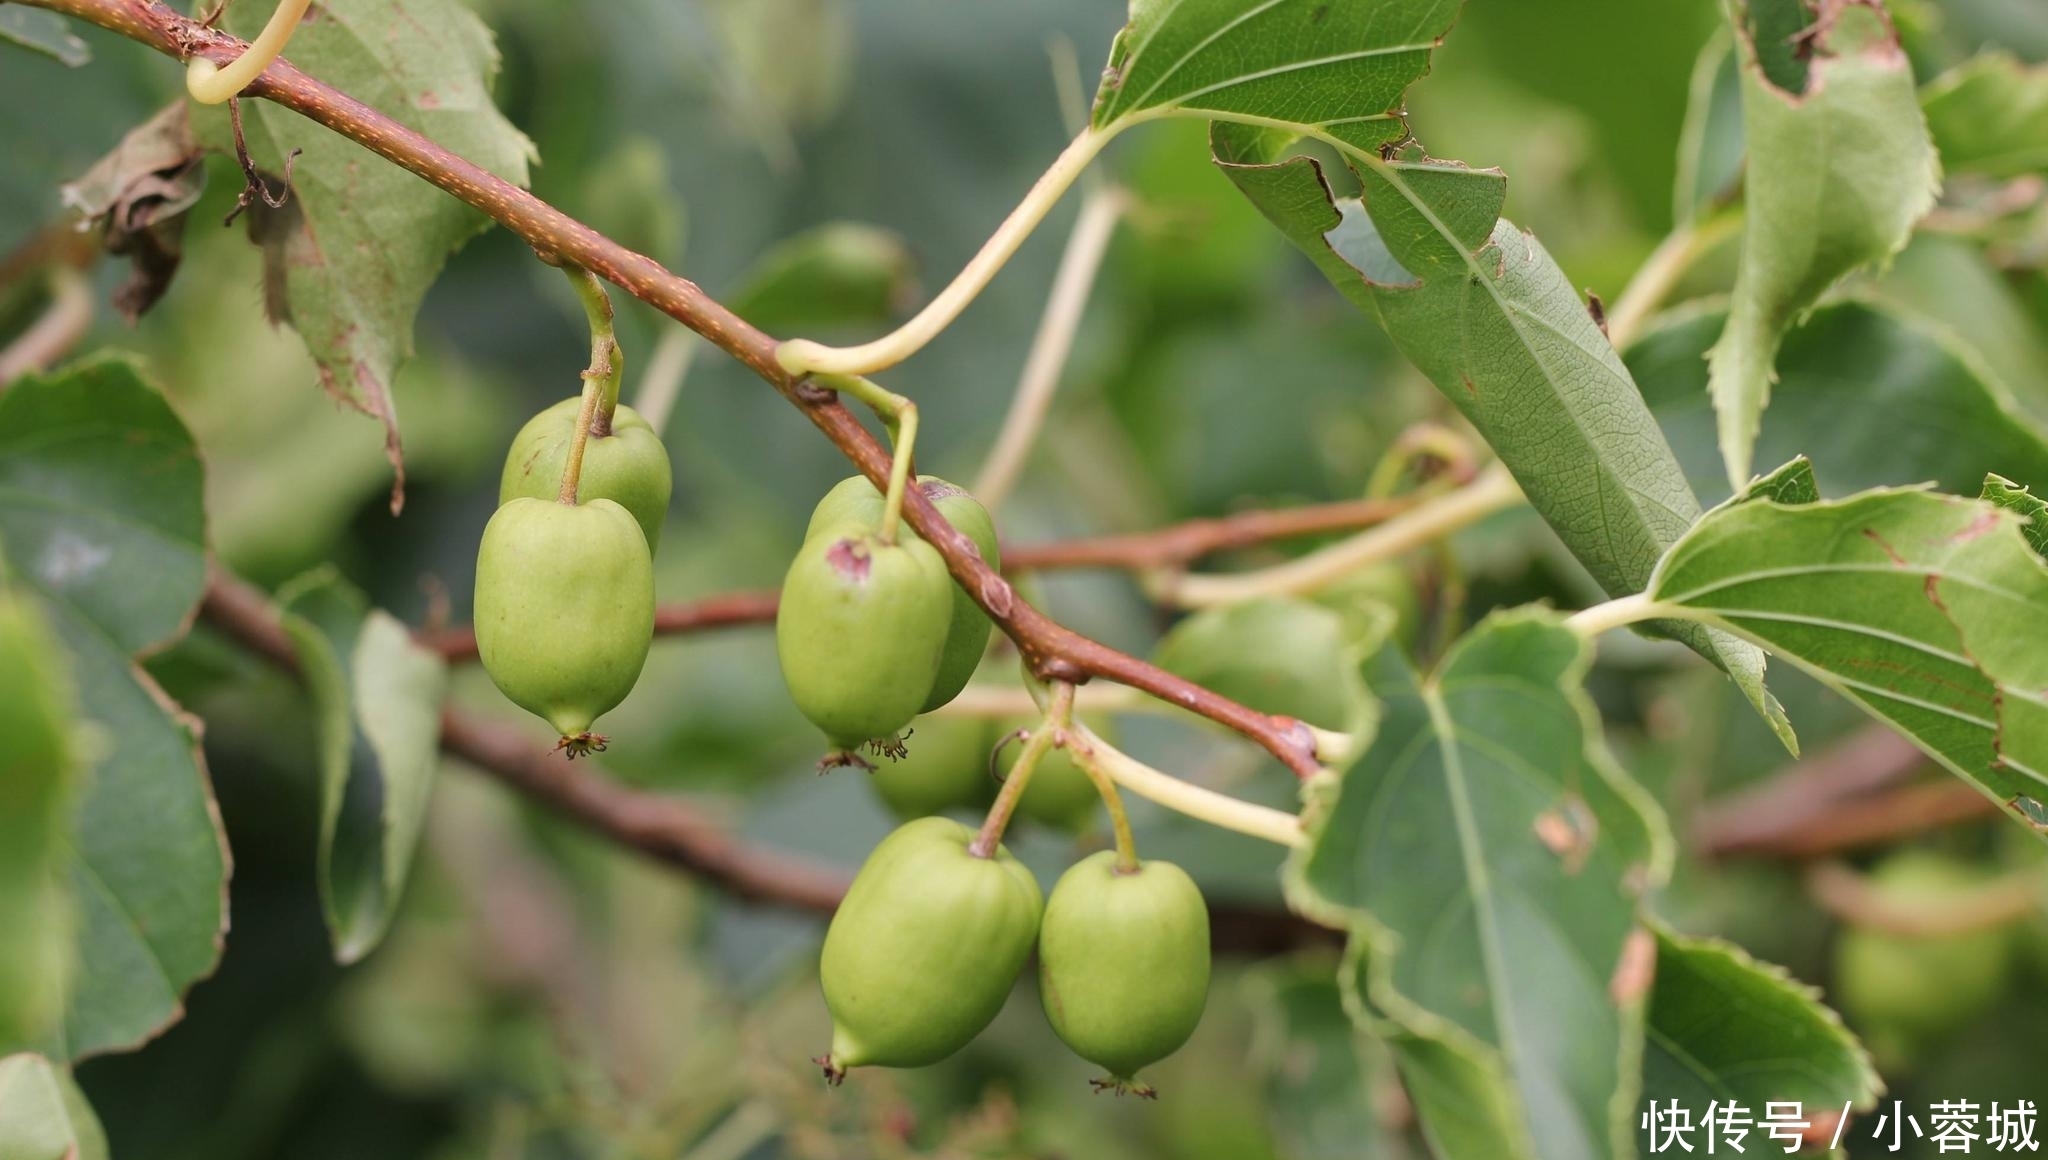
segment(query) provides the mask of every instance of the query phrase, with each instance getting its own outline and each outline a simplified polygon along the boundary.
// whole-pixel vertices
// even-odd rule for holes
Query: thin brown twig
[[[1826,860],[1811,864],[1804,877],[1808,894],[1827,912],[1854,926],[1909,938],[1924,939],[1945,938],[2008,925],[2038,913],[2044,898],[2043,879],[2037,870],[2016,871],[1988,880],[1972,889],[1937,898],[1917,899],[1892,897],[1862,874],[1838,861]]]
[[[770,591],[744,591],[714,596],[695,601],[663,604],[656,609],[654,630],[657,635],[686,634],[724,627],[769,623],[775,619],[779,593]],[[478,656],[474,627],[465,625],[420,632],[421,642],[452,662],[474,661]]]
[[[1091,537],[1003,549],[1003,570],[1019,572],[1091,568],[1115,568],[1140,571],[1183,566],[1212,553],[1287,539],[1370,527],[1414,506],[1416,499],[1402,497],[1337,502],[1280,510],[1249,511],[1219,518],[1194,520],[1147,532]],[[713,629],[773,622],[779,597],[773,589],[735,592],[657,606],[654,631],[657,636],[686,634]],[[474,661],[477,656],[474,628],[464,625],[421,632],[421,640],[452,662]]]
[[[230,118],[233,145],[238,164],[244,175],[245,186],[238,194],[234,208],[224,217],[223,225],[230,225],[242,214],[259,202],[272,210],[281,209],[288,203],[292,190],[292,173],[296,159],[303,153],[302,149],[294,148],[288,152],[284,160],[282,178],[283,192],[273,195],[266,180],[258,169],[248,150],[242,120],[240,98],[230,98],[227,102]]]
[[[1801,829],[1782,831],[1767,841],[1720,854],[1736,853],[1804,860],[1888,844],[1913,835],[1987,817],[1999,812],[1996,804],[1967,783],[1946,775],[1942,780],[1921,782],[1851,798],[1835,805]]]
[[[1083,538],[1003,549],[1004,570],[1021,572],[1087,568],[1112,568],[1139,571],[1183,567],[1211,554],[1287,539],[1358,530],[1374,526],[1414,507],[1422,496],[1394,497],[1343,501],[1272,510],[1247,511],[1217,518],[1191,520],[1153,531]]]
[[[1806,857],[1830,851],[1834,844],[1870,830],[1871,805],[1885,799],[1884,791],[1905,781],[1928,761],[1912,743],[1888,727],[1873,724],[1814,754],[1793,763],[1762,782],[1706,804],[1692,825],[1692,845],[1709,856],[1763,855]]]
[[[94,314],[94,301],[86,277],[80,270],[67,264],[52,266],[50,274],[50,300],[42,313],[8,345],[0,349],[0,388],[27,374],[46,370],[62,359],[90,331]]]
[[[833,912],[851,880],[845,871],[798,854],[749,843],[737,838],[704,808],[684,798],[635,789],[604,776],[590,760],[573,764],[554,758],[526,732],[447,707],[442,714],[442,751],[616,844],[684,870],[739,898],[817,914]],[[215,565],[200,608],[202,619],[289,673],[299,673],[297,655],[267,594]],[[1212,937],[1217,948],[1245,954],[1275,953],[1304,945],[1337,941],[1342,936],[1282,910],[1227,901],[1211,902]]]
[[[775,358],[778,342],[651,258],[634,252],[527,192],[279,59],[244,91],[244,96],[270,100],[344,136],[484,212],[533,247],[544,261],[580,265],[683,323],[763,378],[817,426],[878,488],[886,486],[891,455],[834,393],[787,375]],[[903,513],[913,528],[939,551],[953,575],[1015,643],[1037,677],[1078,683],[1096,677],[1126,684],[1224,724],[1257,742],[1304,779],[1318,772],[1313,733],[1295,719],[1261,713],[1068,629],[1017,597],[1010,585],[982,560],[970,537],[951,526],[926,497],[911,488]],[[203,26],[157,0],[27,0],[31,4],[108,29],[183,61],[196,55],[224,63],[247,49],[243,41]]]
[[[699,808],[681,799],[638,791],[591,771],[590,763],[571,764],[553,757],[522,730],[495,725],[452,708],[443,712],[441,742],[443,750],[576,821],[625,845],[707,878],[737,896],[813,911],[831,911],[848,883],[842,871],[803,858],[742,843]],[[205,620],[290,673],[300,671],[296,653],[267,594],[215,565],[200,608]]]

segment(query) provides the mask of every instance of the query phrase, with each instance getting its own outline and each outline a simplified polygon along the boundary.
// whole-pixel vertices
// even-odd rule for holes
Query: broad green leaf
[[[1995,51],[1982,54],[1939,76],[1923,88],[1920,95],[1928,125],[1944,166],[1951,172],[1974,172],[2001,179],[2048,171],[2048,65],[2025,64],[2006,52]]]
[[[63,988],[74,936],[71,903],[65,888],[69,856],[65,836],[82,762],[76,704],[59,649],[33,602],[0,585],[0,737],[7,739],[0,747],[0,933],[0,1044],[34,1042],[49,1032],[62,1009]]]
[[[319,879],[324,911],[337,961],[346,964],[361,959],[381,941],[401,897],[418,843],[439,759],[440,708],[447,691],[447,667],[437,654],[416,644],[407,627],[382,610],[370,608],[364,596],[326,568],[295,581],[278,598],[316,706],[321,765],[321,821]]]
[[[69,1071],[38,1055],[22,1053],[0,1058],[0,1160],[108,1160],[108,1146],[101,1125]]]
[[[1368,633],[1367,642],[1356,641],[1343,614],[1307,600],[1269,598],[1207,610],[1182,620],[1162,639],[1153,659],[1162,668],[1263,712],[1294,717],[1320,727],[1362,736],[1370,730],[1373,716],[1372,699],[1360,674],[1361,664],[1386,636],[1392,617],[1391,610]]]
[[[737,314],[770,333],[810,333],[814,330],[881,324],[907,310],[916,295],[915,259],[906,241],[891,231],[852,222],[835,222],[816,227],[787,239],[760,256],[728,303]]]
[[[1626,1155],[1646,980],[1629,967],[1628,945],[1647,939],[1638,923],[1639,896],[1664,878],[1672,855],[1660,812],[1606,755],[1595,710],[1580,684],[1590,659],[1586,642],[1546,611],[1496,613],[1459,641],[1434,674],[1420,678],[1391,650],[1381,650],[1369,669],[1383,717],[1370,749],[1348,771],[1311,790],[1309,844],[1291,860],[1286,877],[1292,902],[1313,919],[1353,931],[1359,1003],[1399,1030],[1388,1037],[1432,1133],[1487,1130],[1488,1149],[1445,1154],[1574,1158]],[[1497,1122],[1468,1115],[1479,1106],[1509,1109]]]
[[[64,17],[46,10],[13,3],[0,3],[0,39],[48,56],[70,67],[79,67],[91,61],[93,55],[88,45],[73,33]]]
[[[24,378],[0,396],[0,545],[17,581],[34,593],[64,649],[83,717],[99,740],[92,774],[76,809],[70,841],[79,934],[63,1029],[49,1053],[64,1059],[135,1046],[180,1017],[183,990],[214,968],[226,924],[227,853],[193,726],[135,663],[136,654],[161,647],[186,631],[205,582],[202,467],[190,434],[133,362],[119,356],[90,359],[52,376]]]
[[[392,503],[401,504],[404,475],[393,376],[412,353],[414,316],[449,255],[489,223],[482,214],[348,140],[270,102],[251,101],[244,108],[244,125],[251,153],[279,185],[289,151],[304,150],[291,167],[293,197],[282,211],[257,204],[250,209],[250,233],[266,252],[266,302],[273,318],[291,323],[308,345],[328,393],[382,421],[396,478]],[[288,54],[293,63],[465,158],[515,183],[525,184],[533,146],[493,105],[489,88],[500,61],[488,28],[459,0],[328,0],[295,32]],[[268,17],[269,5],[230,5],[226,25],[241,36],[253,35]],[[204,134],[215,149],[231,148],[225,114],[207,109]]]
[[[1716,939],[1693,939],[1660,928],[1657,932],[1657,961],[1643,1066],[1642,1101],[1687,1109],[1697,1124],[1712,1104],[1745,1106],[1758,1118],[1769,1101],[1798,1101],[1809,1116],[1871,1106],[1883,1087],[1862,1047],[1814,989],[1796,982],[1781,968],[1756,961],[1738,947]]]
[[[1974,492],[1988,470],[2022,480],[2048,482],[2048,440],[1971,353],[1943,331],[1881,302],[1851,299],[1818,308],[1803,326],[1789,334],[1778,358],[1779,381],[1756,445],[1767,463],[1806,454],[1837,494],[1881,486],[1931,482],[1950,493]],[[1707,309],[1686,311],[1663,318],[1626,352],[1628,363],[1694,486],[1705,496],[1724,498],[1727,486],[1716,444],[1716,423],[1703,388],[1708,374],[1702,356],[1722,330],[1725,312]]]
[[[1505,189],[1503,175],[1432,161],[1386,163],[1375,156],[1351,155],[1365,197],[1333,201],[1318,162],[1285,154],[1293,134],[1219,123],[1212,132],[1215,159],[1229,177],[1359,307],[1375,317],[1403,351],[1474,424],[1513,473],[1532,504],[1610,595],[1640,592],[1659,556],[1700,515],[1699,505],[1633,381],[1560,268],[1535,239],[1498,216]],[[1732,639],[1675,625],[1672,633],[1728,672],[1790,748],[1797,748],[1788,722],[1763,685],[1764,656]]]
[[[1176,111],[1300,125],[1359,149],[1374,151],[1408,136],[1400,112],[1404,90],[1428,70],[1431,55],[1457,16],[1463,0],[1384,0],[1368,4],[1307,0],[1132,0],[1128,23],[1115,39],[1092,112],[1092,123],[1099,130],[1138,116]]]
[[[1732,195],[1739,187],[1743,161],[1741,114],[1741,72],[1730,33],[1724,28],[1701,49],[1691,80],[1685,120],[1681,130],[1673,198],[1673,221],[1691,223]]]
[[[2029,489],[1992,473],[1983,482],[1981,498],[2024,517],[2026,521],[2022,528],[2023,536],[2039,556],[2048,557],[2048,503],[2030,493]]]
[[[1871,713],[1893,724],[1933,757],[1994,800],[2021,811],[2048,798],[2048,567],[2021,536],[2022,517],[1990,503],[1922,490],[1894,489],[1867,492],[1839,501],[1789,505],[1758,499],[1716,509],[1670,551],[1650,588],[1653,600],[1739,633],[1808,671]]]
[[[1397,1083],[1385,1045],[1376,1042],[1348,1015],[1333,962],[1318,954],[1266,964],[1245,981],[1256,1023],[1251,1050],[1253,1066],[1263,1086],[1276,1152],[1285,1160],[1316,1160],[1345,1155],[1369,1156],[1377,1160],[1413,1160],[1411,1151],[1385,1115],[1384,1088]]]
[[[1457,15],[1458,0],[1403,0],[1370,5],[1336,5],[1313,0],[1138,0],[1117,39],[1093,111],[1093,125],[1103,130],[1137,117],[1173,114],[1211,117],[1214,160],[1263,213],[1310,255],[1335,285],[1380,322],[1401,349],[1481,429],[1538,510],[1612,595],[1637,592],[1662,552],[1700,511],[1627,373],[1565,276],[1537,242],[1498,217],[1506,187],[1502,174],[1427,160],[1389,161],[1382,151],[1409,137],[1400,115],[1402,92],[1428,69],[1430,53]],[[1763,656],[1737,641],[1676,626],[1678,636],[1728,672],[1789,747],[1797,750],[1791,727],[1763,685]],[[1303,137],[1337,149],[1365,185],[1362,199],[1333,200],[1316,161],[1287,153]]]
[[[1730,0],[1744,67],[1742,99],[1746,160],[1741,258],[1728,325],[1711,354],[1710,389],[1719,420],[1720,446],[1732,488],[1740,488],[1749,478],[1760,417],[1768,402],[1779,345],[1785,333],[1838,279],[1859,267],[1886,259],[1905,244],[1916,221],[1933,205],[1941,171],[1915,93],[1909,61],[1897,43],[1881,4],[1830,6],[1828,19],[1805,29],[1802,0]],[[1811,55],[1790,59],[1789,27]]]

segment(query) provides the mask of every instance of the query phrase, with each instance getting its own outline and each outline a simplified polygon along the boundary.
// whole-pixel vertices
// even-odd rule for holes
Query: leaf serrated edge
[[[1306,866],[1328,823],[1329,812],[1342,790],[1343,774],[1327,769],[1302,787],[1304,843],[1291,851],[1282,867],[1283,898],[1298,914],[1348,935],[1339,976],[1344,1006],[1355,1022],[1385,1038],[1388,1027],[1434,1040],[1455,1051],[1494,1080],[1527,1156],[1536,1154],[1525,1111],[1499,1051],[1455,1023],[1417,1004],[1391,982],[1391,965],[1404,940],[1364,908],[1348,907],[1321,894],[1307,881]],[[1676,858],[1676,842],[1659,802],[1622,769],[1606,745],[1598,711],[1582,684],[1594,661],[1590,642],[1564,626],[1564,616],[1546,608],[1526,606],[1493,612],[1467,635],[1467,639],[1487,627],[1537,623],[1572,637],[1574,656],[1560,673],[1556,688],[1578,711],[1583,741],[1581,758],[1613,793],[1638,816],[1649,850],[1637,907],[1639,932],[1645,929],[1645,899],[1668,879]],[[1624,1031],[1619,1049],[1622,1081],[1610,1102],[1610,1132],[1617,1157],[1633,1154],[1632,1124],[1640,1086],[1642,1042],[1647,1025],[1648,991],[1622,1009]],[[1427,688],[1461,651],[1462,639],[1429,674],[1415,673],[1419,688]],[[1358,993],[1358,976],[1367,978],[1367,994]],[[1367,747],[1361,747],[1353,761],[1362,759]]]
[[[1790,505],[1759,496],[1740,506],[1763,506],[1789,512],[1822,508],[1836,509],[1903,496],[1927,496],[1955,506],[1978,508],[1991,524],[1981,534],[2012,534],[2022,554],[2048,577],[2048,563],[2025,538],[2020,514],[1990,501],[1942,493],[1931,483],[1869,489],[1841,499]],[[1773,652],[1901,735],[1933,761],[1968,784],[2006,814],[2014,805],[1948,756],[1922,742],[1917,735],[1896,726],[1865,699],[1861,693],[1841,683],[1836,674],[1787,652]],[[1669,562],[1681,554],[1681,548],[1720,531],[1705,517],[1669,548],[1654,570],[1646,592],[1661,603],[1666,599],[1658,594]],[[1671,603],[1672,609],[1696,621],[1729,632],[1764,649],[1766,645],[1710,610],[1690,608],[1681,603]],[[1995,691],[2003,692],[2005,685],[1984,671],[1979,661],[1966,655],[1968,663]],[[1994,759],[2003,760],[2000,737],[2005,723],[2002,714],[1992,723]],[[1727,510],[1732,504],[1722,504],[1715,512]]]
[[[1867,1048],[1848,1026],[1839,1013],[1825,1002],[1823,989],[1797,978],[1785,966],[1757,958],[1739,944],[1717,936],[1695,936],[1683,934],[1662,919],[1651,917],[1646,924],[1661,944],[1672,943],[1689,953],[1703,952],[1720,956],[1806,1003],[1818,1016],[1822,1027],[1839,1046],[1845,1049],[1855,1065],[1857,1084],[1865,1093],[1853,1105],[1859,1110],[1868,1110],[1887,1089]]]

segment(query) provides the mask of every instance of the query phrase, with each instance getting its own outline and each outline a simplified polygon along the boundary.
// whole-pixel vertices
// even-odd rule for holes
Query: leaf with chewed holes
[[[1343,973],[1355,1006],[1389,1044],[1439,1154],[1575,1160],[1628,1156],[1647,987],[1649,935],[1640,922],[1639,899],[1668,874],[1671,842],[1658,806],[1608,756],[1584,681],[1590,645],[1552,612],[1518,610],[1494,614],[1460,640],[1432,674],[1416,674],[1395,649],[1383,650],[1367,667],[1383,716],[1370,748],[1349,770],[1311,786],[1307,844],[1290,862],[1286,877],[1290,902],[1312,918],[1351,932],[1351,966]]]
[[[244,128],[251,154],[280,189],[289,152],[303,150],[290,167],[292,196],[280,210],[255,202],[249,210],[250,236],[264,249],[266,304],[272,318],[289,322],[303,338],[330,395],[382,421],[394,471],[393,508],[402,504],[404,476],[394,378],[412,352],[414,316],[449,256],[490,223],[480,212],[323,127],[269,101],[244,102]],[[516,184],[525,184],[534,146],[493,104],[490,89],[500,61],[491,33],[470,9],[456,0],[325,0],[311,9],[290,41],[291,62],[461,156]],[[236,4],[227,7],[226,26],[242,36],[254,35],[269,14],[267,5]],[[216,149],[232,149],[226,113],[208,108],[193,113],[205,140]]]
[[[1905,246],[1915,222],[1934,205],[1941,169],[1915,91],[1911,67],[1880,0],[1822,0],[1812,12],[1806,0],[1733,0],[1732,16],[1743,61],[1742,110],[1746,157],[1742,248],[1728,325],[1710,355],[1710,388],[1719,420],[1721,451],[1733,489],[1748,483],[1754,446],[1783,336],[1831,285],[1858,267],[1886,260]]]

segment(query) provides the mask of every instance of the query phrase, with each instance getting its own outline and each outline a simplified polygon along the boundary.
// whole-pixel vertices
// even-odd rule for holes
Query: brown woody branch
[[[664,604],[656,608],[654,631],[657,636],[692,633],[722,627],[769,623],[775,619],[779,593],[770,590],[729,593],[690,602]],[[455,663],[477,659],[477,643],[473,627],[466,625],[421,632],[421,643],[441,653],[444,658]]]
[[[787,375],[775,359],[777,340],[754,328],[687,280],[379,112],[278,60],[244,92],[294,111],[408,170],[486,214],[528,243],[546,262],[581,266],[678,320],[762,377],[806,416],[878,487],[885,486],[891,455],[833,393]],[[1217,721],[1258,742],[1302,778],[1317,772],[1314,736],[1300,721],[1261,713],[1067,629],[1016,596],[1010,585],[981,559],[971,539],[947,523],[927,498],[913,489],[904,502],[905,519],[942,554],[951,573],[1016,644],[1039,678],[1081,682],[1096,676],[1124,684]],[[26,0],[31,4],[103,27],[183,61],[198,55],[225,64],[247,49],[244,42],[198,23],[157,0]]]
[[[527,733],[449,707],[442,712],[441,750],[612,842],[687,871],[740,898],[821,915],[834,910],[851,880],[844,870],[800,855],[755,845],[738,839],[704,808],[683,798],[633,789],[596,772],[593,761],[570,763],[554,758]],[[285,670],[298,673],[297,656],[268,595],[216,566],[210,575],[201,610],[204,620]],[[1211,904],[1212,936],[1218,948],[1260,955],[1340,937],[1283,911],[1226,902]]]
[[[1925,831],[1992,815],[1999,807],[1971,786],[1953,777],[1934,781],[1909,781],[1929,760],[1911,742],[1883,725],[1871,725],[1751,788],[1707,804],[1692,827],[1693,846],[1713,857],[1746,856],[1811,859],[1882,844]]]
[[[1108,568],[1144,571],[1185,567],[1210,554],[1286,539],[1359,530],[1374,526],[1414,507],[1418,501],[1414,496],[1332,502],[1286,509],[1249,511],[1221,517],[1188,521],[1154,531],[1093,537],[1003,549],[1004,570],[1024,572],[1090,568]]]

